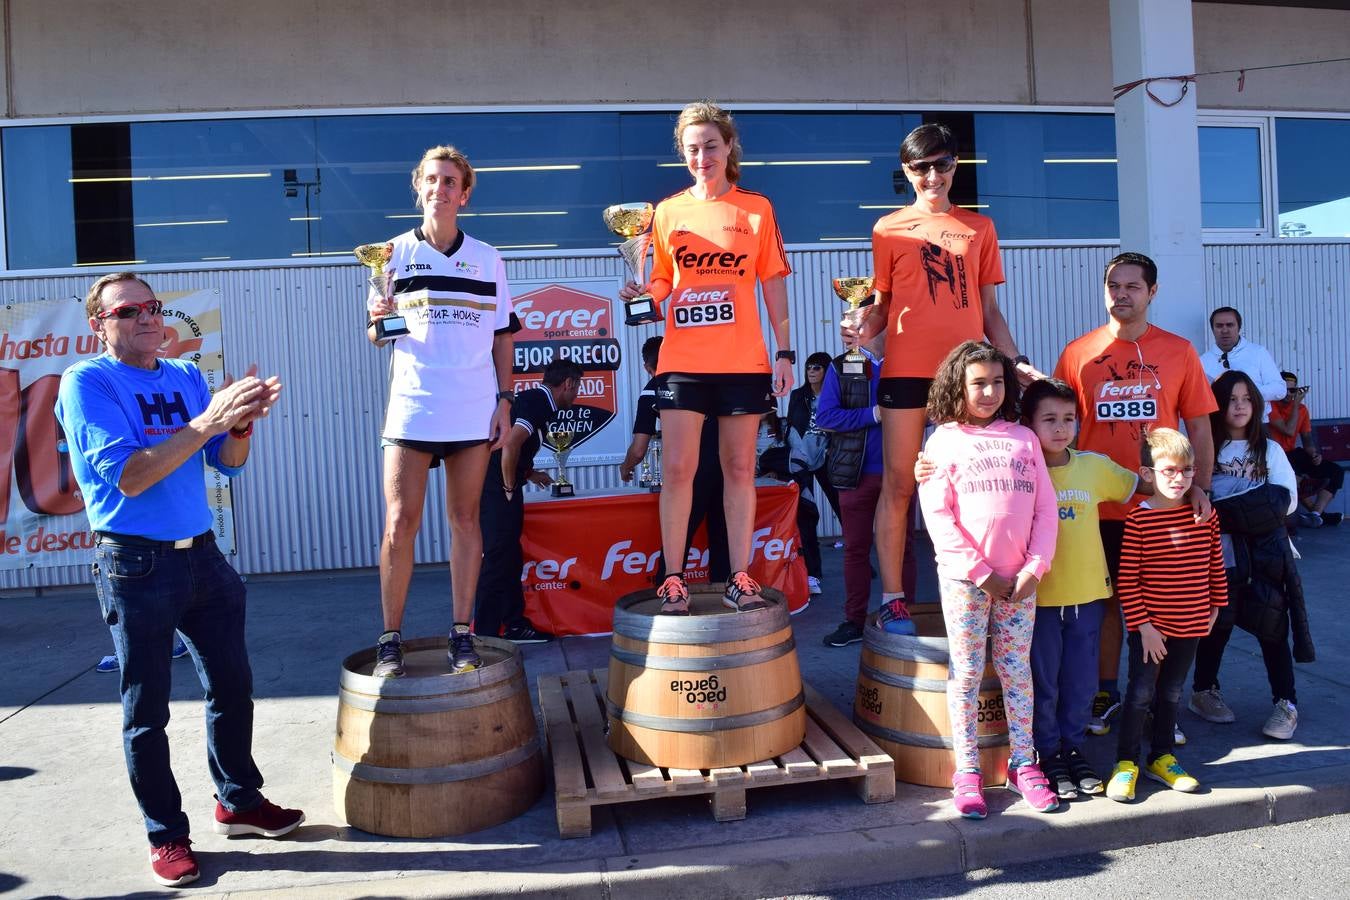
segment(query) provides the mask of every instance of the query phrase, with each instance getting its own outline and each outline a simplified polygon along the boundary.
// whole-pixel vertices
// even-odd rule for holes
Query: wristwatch
[[[1013,358],[1014,365],[1020,365],[1022,364],[1031,365],[1031,362],[1027,356],[1023,354],[1020,354]]]
[[[498,391],[496,398],[499,400],[504,400],[513,405],[516,396],[514,391],[508,390]]]
[[[785,359],[795,365],[797,358],[796,354],[794,350],[778,350],[774,359]]]

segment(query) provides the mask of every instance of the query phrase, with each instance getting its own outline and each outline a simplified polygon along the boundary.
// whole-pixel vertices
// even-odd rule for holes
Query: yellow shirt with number
[[[1059,523],[1056,550],[1050,569],[1037,589],[1037,606],[1054,607],[1082,604],[1110,596],[1112,588],[1100,534],[1098,504],[1105,502],[1124,503],[1134,492],[1139,477],[1102,454],[1069,450],[1070,460],[1065,466],[1049,467],[1050,478],[1055,490]]]

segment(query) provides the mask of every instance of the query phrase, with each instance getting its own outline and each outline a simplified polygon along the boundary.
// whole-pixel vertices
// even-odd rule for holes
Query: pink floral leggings
[[[1002,600],[992,603],[988,595],[969,581],[938,578],[950,650],[950,670],[947,693],[957,771],[980,771],[977,737],[978,696],[986,662],[986,642],[992,637],[993,664],[1002,686],[1011,753],[1009,767],[1015,768],[1035,761],[1032,728],[1034,702],[1030,652],[1034,628],[1035,595],[1020,601]]]

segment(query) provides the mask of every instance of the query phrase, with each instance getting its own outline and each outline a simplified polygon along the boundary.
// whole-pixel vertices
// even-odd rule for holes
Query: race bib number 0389
[[[1125,400],[1098,401],[1096,405],[1096,417],[1098,421],[1154,421],[1157,417],[1157,404],[1155,399],[1148,398]]]
[[[678,327],[688,327],[733,324],[736,319],[736,312],[731,289],[707,288],[705,289],[682,289],[677,296],[673,308],[674,324]]]

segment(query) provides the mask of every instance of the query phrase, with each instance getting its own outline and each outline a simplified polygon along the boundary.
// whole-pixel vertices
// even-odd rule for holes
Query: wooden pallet
[[[746,817],[746,789],[837,779],[854,779],[859,796],[867,803],[890,802],[895,796],[893,760],[808,684],[803,684],[808,712],[805,741],[798,747],[780,757],[739,767],[698,770],[653,767],[620,758],[606,746],[604,703],[608,670],[599,669],[538,677],[538,691],[553,762],[558,827],[562,838],[590,836],[592,806],[631,802],[675,795],[708,794],[716,821],[735,821]]]

